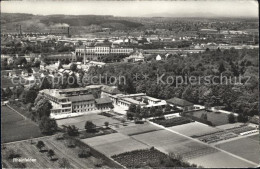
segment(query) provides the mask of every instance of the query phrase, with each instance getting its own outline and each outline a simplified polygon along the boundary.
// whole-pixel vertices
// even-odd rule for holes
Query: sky
[[[79,15],[87,15],[91,14],[96,15],[103,15],[126,16],[134,17],[141,16],[163,16],[178,17],[182,16],[186,17],[193,16],[207,16],[230,17],[258,17],[258,2],[251,0],[220,0],[208,1],[204,0],[198,1],[193,0],[193,1],[143,1],[85,1],[81,0],[49,1],[25,1],[1,1],[1,13],[26,13],[44,15],[58,14]]]

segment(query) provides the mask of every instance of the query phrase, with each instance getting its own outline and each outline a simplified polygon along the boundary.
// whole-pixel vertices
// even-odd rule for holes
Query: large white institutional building
[[[97,110],[101,111],[105,111],[110,110],[110,109],[112,105],[112,100],[107,97],[101,98],[100,97],[101,90],[101,86],[88,86],[84,88],[80,88],[58,89],[46,89],[39,91],[39,94],[51,102],[52,106],[51,113],[53,115],[67,114],[76,113],[83,113],[92,112]]]
[[[107,55],[111,54],[118,55],[127,55],[134,51],[134,49],[132,48],[114,48],[107,46],[103,46],[87,47],[83,47],[85,46],[77,48],[75,50],[77,56],[83,56],[84,54],[89,55]]]

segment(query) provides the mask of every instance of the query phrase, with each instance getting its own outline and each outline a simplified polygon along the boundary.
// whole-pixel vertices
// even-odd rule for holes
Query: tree
[[[140,114],[141,110],[141,106],[139,105],[137,106],[136,107],[135,114]]]
[[[105,121],[107,122],[104,122],[104,124],[106,127],[107,129],[109,125],[109,122]]]
[[[52,88],[52,84],[50,82],[47,77],[45,77],[41,80],[40,89],[40,90],[47,89],[51,89]]]
[[[94,122],[90,121],[86,121],[85,126],[85,128],[87,132],[91,132],[95,131],[96,125],[92,123]]]
[[[70,70],[74,72],[77,70],[77,65],[74,63],[73,62],[70,66]]]
[[[167,112],[171,111],[172,108],[168,103],[165,108],[165,112]]]
[[[22,56],[19,57],[14,60],[14,64],[17,65],[22,65],[25,64],[23,65],[27,64],[27,59],[26,61],[25,57],[20,57]]]
[[[127,119],[132,120],[134,116],[134,113],[129,111],[128,110],[126,114],[127,118]]]
[[[13,94],[10,88],[11,87],[7,87],[5,91],[5,94],[7,98],[10,98],[12,95]]]
[[[5,157],[8,157],[6,158],[11,159],[16,158],[20,156],[17,152],[12,149],[5,150],[6,154],[5,152]],[[3,153],[3,152],[2,151],[2,153]]]
[[[37,142],[36,147],[41,151],[44,146],[45,148],[45,146],[44,142],[40,140],[40,141]]]
[[[55,139],[58,140],[63,140],[64,138],[64,134],[62,133],[60,133],[56,135]]]
[[[95,167],[102,167],[102,166],[104,162],[102,159],[96,159],[95,157],[94,162]]]
[[[161,107],[159,107],[155,112],[156,116],[159,117],[163,116],[163,111]]]
[[[85,148],[87,149],[81,149],[78,154],[78,157],[81,158],[86,158],[90,156],[91,156],[91,152],[89,148]]]
[[[27,106],[27,109],[29,112],[32,111],[33,103],[29,103]]]
[[[23,102],[26,103],[33,103],[35,100],[37,96],[37,92],[34,90],[27,90],[29,91],[24,91],[23,96]]]
[[[39,124],[39,127],[42,133],[49,134],[51,134],[55,132],[55,130],[56,132],[58,127],[55,119],[50,119],[49,117],[45,117],[43,118],[42,118]]]
[[[6,97],[5,90],[4,91],[2,87],[1,90],[1,99],[4,99]]]
[[[207,115],[208,114],[204,113],[202,114],[201,115],[201,119],[206,120],[207,120]]]
[[[244,123],[248,121],[248,117],[242,114],[239,114],[237,118],[237,121],[240,122]]]
[[[156,111],[155,107],[151,107],[150,111],[150,115],[154,117],[156,116]]]
[[[232,113],[228,115],[228,119],[229,123],[235,123],[235,117],[233,113]]]
[[[52,161],[52,158],[55,154],[55,152],[51,149],[49,150],[48,151],[47,156],[51,158]]]
[[[74,125],[69,125],[66,129],[68,135],[71,136],[78,136],[79,134],[79,129]]]
[[[70,148],[74,148],[76,146],[75,141],[76,140],[69,138],[71,139],[66,140],[65,145],[66,143],[66,146]]]
[[[60,159],[58,163],[59,163],[59,167],[62,168],[66,169],[67,168],[71,168],[70,162],[65,158],[61,158],[63,159]]]
[[[34,117],[38,120],[40,120],[44,117],[49,117],[51,112],[52,106],[52,104],[50,103],[51,102],[45,99],[40,99],[42,100],[39,100],[35,106],[36,112],[36,117]]]
[[[135,113],[136,109],[136,105],[132,104],[129,106],[129,110],[128,111]]]
[[[221,62],[218,69],[220,74],[226,70],[225,66],[224,66],[223,62]]]

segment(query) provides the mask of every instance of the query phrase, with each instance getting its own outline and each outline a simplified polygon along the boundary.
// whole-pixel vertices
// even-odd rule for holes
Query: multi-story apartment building
[[[80,88],[58,89],[46,89],[39,91],[39,94],[51,102],[52,106],[53,106],[51,110],[52,115],[68,114],[73,113],[87,113],[92,111],[99,110],[103,111],[108,110],[111,108],[112,103],[111,99],[107,98],[100,98],[101,88],[101,86],[96,86],[92,85],[94,86],[88,86],[85,88]]]

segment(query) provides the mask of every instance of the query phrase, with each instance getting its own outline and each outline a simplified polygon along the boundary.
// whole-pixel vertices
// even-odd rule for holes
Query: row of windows
[[[73,106],[74,109],[79,108],[92,107],[93,105],[93,103],[89,104],[83,105],[77,105]]]
[[[93,108],[89,109],[84,109],[76,110],[73,112],[82,112],[93,111],[95,109]]]

